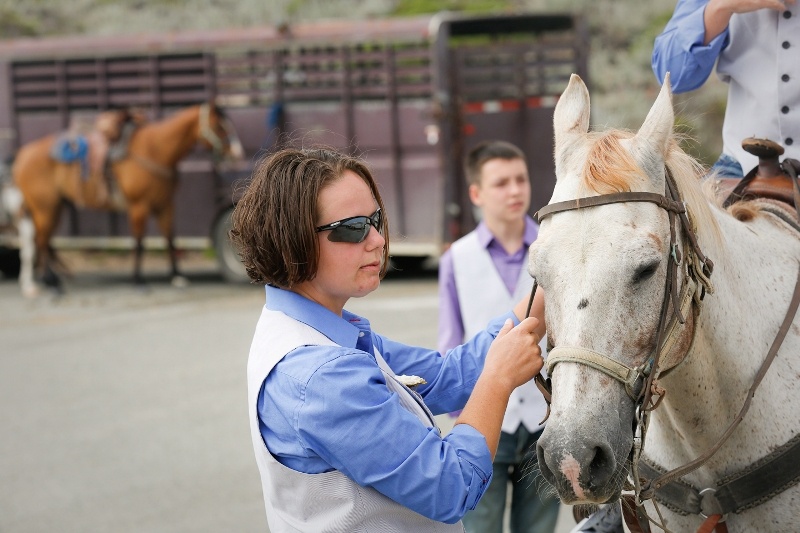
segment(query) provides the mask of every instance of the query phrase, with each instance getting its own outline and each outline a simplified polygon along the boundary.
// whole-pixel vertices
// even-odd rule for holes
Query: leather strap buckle
[[[725,522],[726,516],[723,512],[722,507],[716,497],[716,489],[712,488],[705,488],[699,492],[700,502],[700,516],[705,519],[712,515],[721,515],[719,522]]]

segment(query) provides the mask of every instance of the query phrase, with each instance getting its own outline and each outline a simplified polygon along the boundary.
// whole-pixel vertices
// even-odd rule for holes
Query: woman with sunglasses
[[[248,363],[248,397],[253,444],[262,482],[269,526],[271,532],[435,532],[464,531],[459,519],[476,504],[491,480],[492,464],[509,395],[513,389],[532,378],[543,365],[538,342],[545,329],[536,318],[524,319],[528,301],[521,301],[512,312],[495,320],[467,343],[444,354],[395,342],[372,331],[368,320],[343,309],[350,298],[365,296],[377,288],[388,267],[388,229],[383,203],[371,173],[361,160],[330,150],[283,149],[261,161],[234,212],[231,236],[253,281],[266,284],[266,302],[256,328]],[[432,415],[463,409],[451,432],[443,438]],[[543,305],[538,294],[532,313],[540,317]]]

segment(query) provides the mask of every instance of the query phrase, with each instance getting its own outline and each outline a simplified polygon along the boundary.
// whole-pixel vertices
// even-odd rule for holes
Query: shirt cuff
[[[704,12],[706,5],[699,8],[700,13],[694,12],[698,15],[687,17],[684,21],[686,34],[694,36],[694,38],[685,40],[690,47],[686,51],[694,55],[697,61],[702,64],[713,63],[717,58],[721,50],[727,43],[729,32],[727,27],[707,45],[704,44],[706,30],[704,20]]]
[[[498,333],[505,323],[507,319],[511,319],[515,327],[520,324],[521,321],[517,318],[513,311],[509,311],[509,312],[490,321],[487,327],[487,331],[491,332],[494,336]]]
[[[462,463],[462,473],[467,489],[467,495],[465,507],[470,510],[474,510],[490,483],[493,475],[493,468],[490,454],[484,436],[473,427],[467,424],[456,424],[444,440],[458,440],[459,459]]]

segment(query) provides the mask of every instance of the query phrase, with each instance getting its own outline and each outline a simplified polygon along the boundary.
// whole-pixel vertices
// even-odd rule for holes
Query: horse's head
[[[243,148],[232,122],[228,118],[220,107],[212,103],[207,103],[199,106],[198,125],[198,140],[213,151],[215,158],[229,158],[237,160],[241,160],[244,156]]]
[[[548,362],[553,384],[552,411],[543,435],[538,442],[539,465],[545,478],[556,487],[563,501],[570,503],[611,501],[619,497],[628,468],[633,439],[636,403],[643,379],[627,383],[612,376],[614,368],[642,369],[655,350],[670,254],[670,220],[668,211],[654,202],[623,200],[619,202],[554,212],[543,218],[539,235],[530,252],[530,271],[545,291],[546,322],[549,341],[554,347]],[[668,78],[638,134],[619,131],[589,132],[590,96],[580,77],[573,75],[554,112],[556,183],[551,203],[625,192],[665,194],[665,165],[675,145],[672,132],[674,119]]]

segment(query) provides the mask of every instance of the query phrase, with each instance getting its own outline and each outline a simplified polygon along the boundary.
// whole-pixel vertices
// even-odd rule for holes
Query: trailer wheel
[[[21,266],[19,251],[15,249],[0,247],[0,272],[5,277],[11,279],[15,279],[19,277]]]
[[[238,283],[249,282],[249,278],[242,262],[239,254],[234,248],[227,234],[231,228],[231,216],[234,208],[230,208],[218,217],[215,223],[212,236],[218,265],[222,276],[227,282]]]

